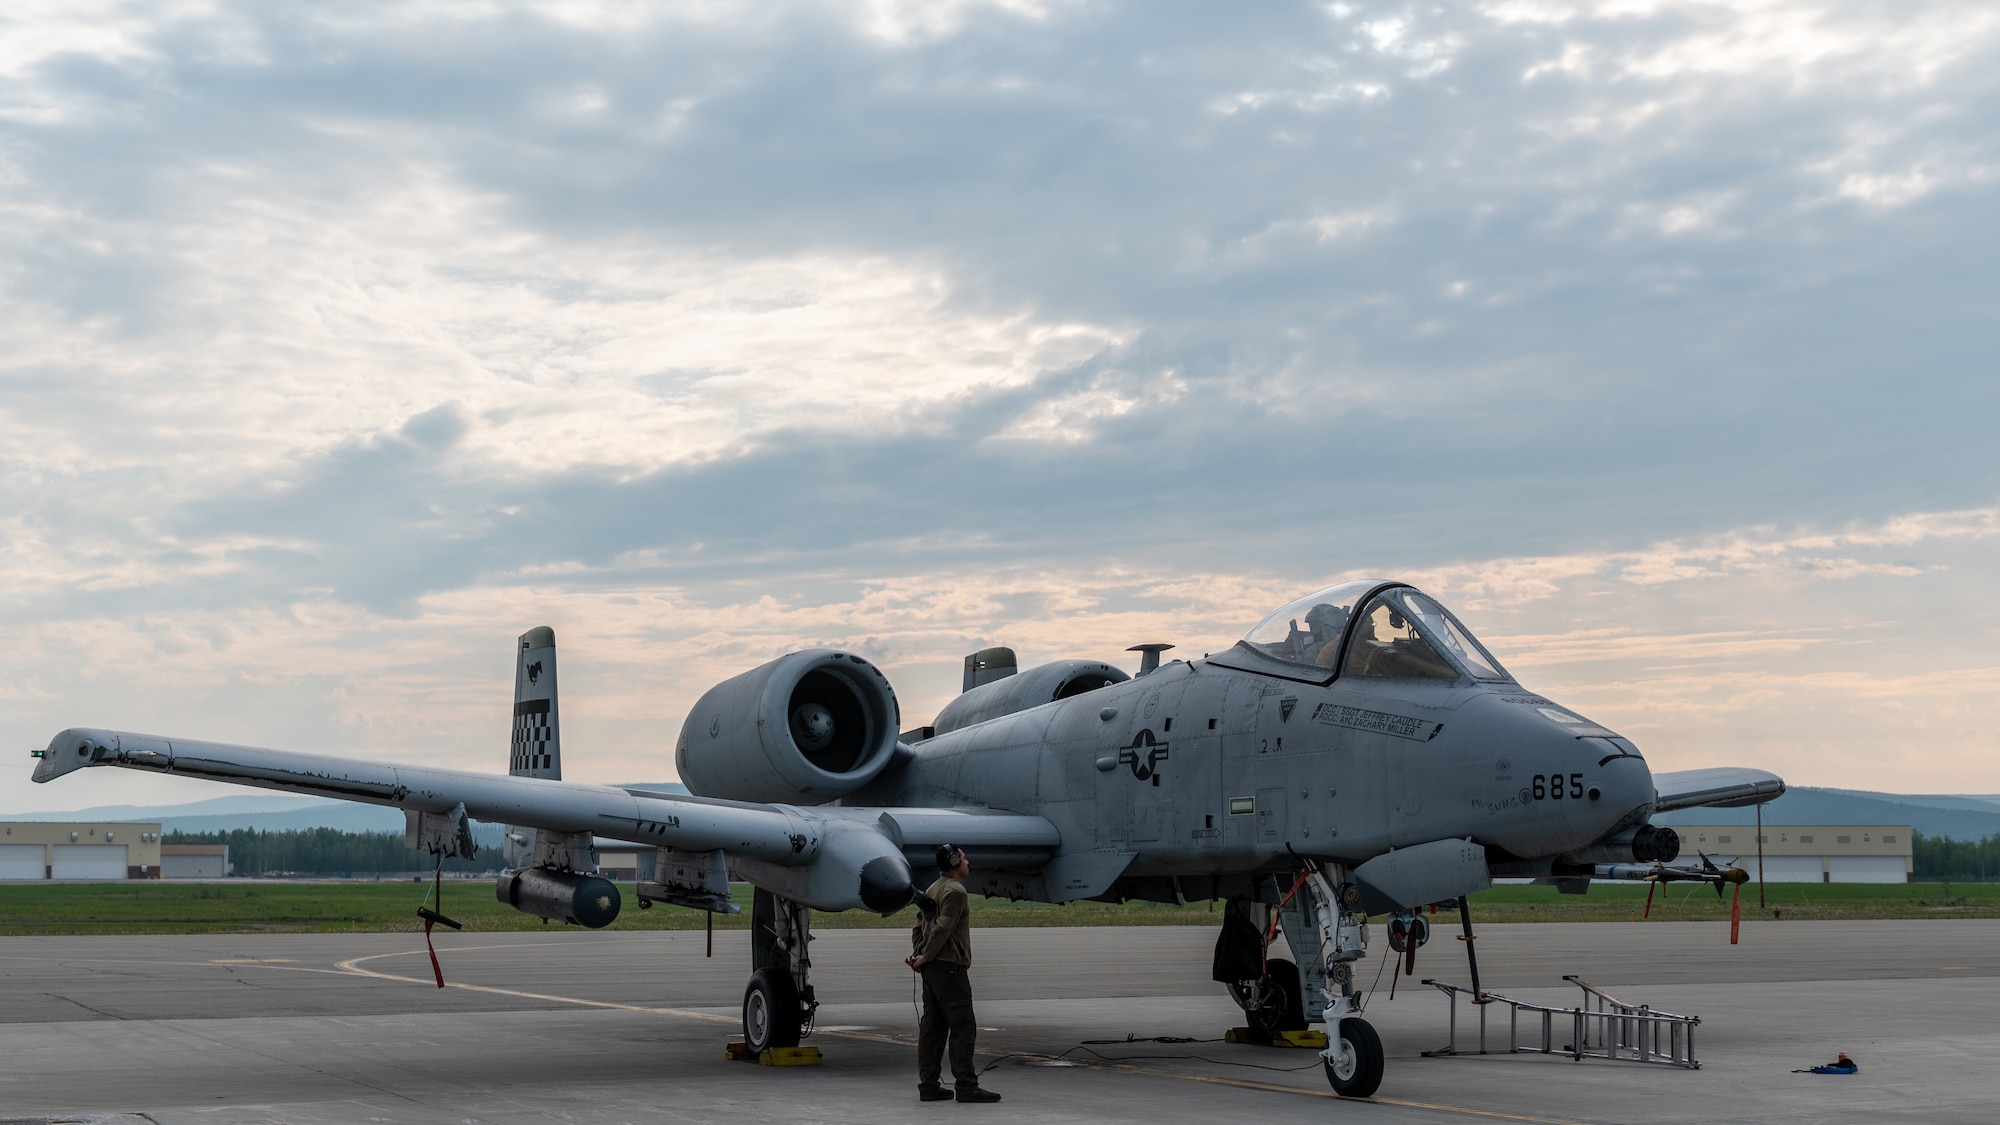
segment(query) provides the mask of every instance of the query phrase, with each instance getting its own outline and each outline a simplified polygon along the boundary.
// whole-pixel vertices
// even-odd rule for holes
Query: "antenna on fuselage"
[[[1126,650],[1143,654],[1138,676],[1143,676],[1157,670],[1160,664],[1160,654],[1177,646],[1169,643],[1151,643],[1132,646]]]

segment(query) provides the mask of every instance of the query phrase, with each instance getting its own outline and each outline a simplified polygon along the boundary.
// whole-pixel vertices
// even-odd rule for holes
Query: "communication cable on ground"
[[[1127,1039],[1086,1041],[1055,1056],[1020,1053],[1009,1053],[998,1056],[977,1071],[982,1075],[1011,1059],[1025,1063],[1045,1063],[1052,1060],[1062,1060],[1078,1052],[1083,1052],[1105,1062],[1124,1063],[1139,1061],[1198,1061],[1220,1066],[1230,1066],[1277,1072],[1295,1072],[1313,1069],[1324,1065],[1315,1051],[1310,1062],[1295,1066],[1276,1066],[1196,1055],[1152,1054],[1108,1055],[1093,1049],[1093,1045],[1105,1045],[1117,1043],[1162,1043],[1169,1044],[1222,1042],[1226,1040],[1171,1036],[1143,1037],[1128,1035]]]
[[[1017,1054],[1003,1055],[981,1070],[981,1074],[1010,1059],[1020,1059],[1026,1061],[1045,1061],[1051,1058],[1062,1059],[1078,1052],[1083,1052],[1105,1062],[1122,1063],[1137,1061],[1199,1061],[1221,1066],[1232,1066],[1276,1072],[1292,1072],[1313,1069],[1322,1066],[1321,1058],[1315,1052],[1310,1062],[1296,1066],[1277,1066],[1191,1055],[1156,1054],[1108,1055],[1087,1046],[1080,1045],[1054,1056]]]

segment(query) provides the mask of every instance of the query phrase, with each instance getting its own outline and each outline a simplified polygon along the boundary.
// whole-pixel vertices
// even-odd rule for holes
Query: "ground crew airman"
[[[962,881],[971,866],[963,850],[947,843],[936,850],[936,862],[941,874],[925,894],[933,909],[921,915],[912,933],[913,954],[904,962],[922,977],[923,1010],[918,1036],[919,1092],[922,1101],[948,1100],[955,1094],[941,1086],[941,1068],[948,1046],[957,1102],[998,1102],[1001,1095],[981,1089],[973,1062],[976,1027],[968,972],[971,959],[968,896]]]

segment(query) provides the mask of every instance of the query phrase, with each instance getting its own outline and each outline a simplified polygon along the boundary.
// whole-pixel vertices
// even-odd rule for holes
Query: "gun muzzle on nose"
[[[1618,834],[1567,855],[1564,859],[1578,864],[1661,863],[1672,862],[1680,855],[1680,840],[1677,832],[1669,827],[1648,824]]]

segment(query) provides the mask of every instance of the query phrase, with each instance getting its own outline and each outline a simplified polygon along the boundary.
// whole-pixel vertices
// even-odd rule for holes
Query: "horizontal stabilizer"
[[[1765,803],[1782,795],[1787,788],[1782,778],[1766,771],[1745,767],[1717,767],[1654,774],[1656,793],[1655,813],[1695,807],[1740,807]]]

